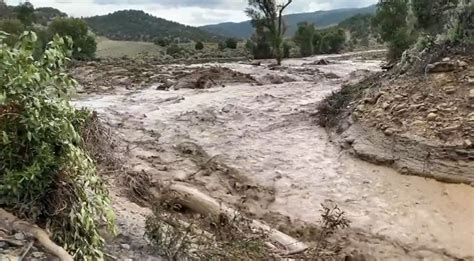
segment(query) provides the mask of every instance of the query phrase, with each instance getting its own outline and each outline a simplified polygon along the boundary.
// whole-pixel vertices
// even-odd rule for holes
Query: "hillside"
[[[314,24],[318,27],[326,27],[337,24],[348,18],[358,14],[374,14],[377,6],[373,5],[368,7],[362,8],[339,9],[324,11],[319,11],[308,13],[291,14],[285,16],[285,20],[288,26],[287,35],[290,36],[294,35],[298,23],[307,21]],[[253,32],[253,29],[249,20],[238,23],[225,23],[202,26],[200,28],[212,33],[230,37],[249,38]]]
[[[142,11],[132,10],[123,10],[108,15],[85,18],[85,20],[92,29],[99,35],[105,36],[110,39],[114,40],[135,41],[152,41],[156,39],[167,38],[173,39],[178,38],[183,41],[193,40],[198,41],[218,41],[220,37],[212,33],[207,32],[195,27],[187,26],[150,15]]]

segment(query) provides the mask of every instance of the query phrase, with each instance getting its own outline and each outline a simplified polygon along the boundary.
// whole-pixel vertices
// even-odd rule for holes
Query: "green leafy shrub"
[[[180,46],[176,44],[173,44],[169,46],[166,51],[166,54],[173,56],[175,56],[179,55],[182,51],[183,50]]]
[[[36,20],[35,15],[35,11],[34,7],[31,3],[27,2],[26,2],[22,4],[21,4],[14,8],[14,12],[16,16],[23,24],[27,26],[31,26],[35,21]]]
[[[238,44],[237,40],[233,38],[228,38],[227,40],[226,38],[225,44],[226,48],[232,49],[236,49]]]
[[[171,44],[171,40],[169,38],[165,37],[166,38],[161,38],[155,39],[154,43],[159,46],[162,47],[166,47],[170,45]]]
[[[204,48],[204,44],[203,43],[199,41],[199,43],[198,41],[195,45],[195,49],[198,50],[203,50]]]
[[[0,163],[0,206],[11,210],[19,216],[43,225],[52,232],[54,239],[79,260],[97,260],[103,258],[102,249],[104,242],[98,231],[98,220],[104,221],[113,229],[113,214],[110,208],[107,193],[91,159],[83,149],[83,141],[78,131],[90,116],[89,112],[76,110],[69,102],[69,92],[76,82],[66,74],[65,68],[72,45],[70,38],[65,39],[55,36],[40,59],[34,59],[33,54],[36,41],[36,33],[26,32],[21,35],[16,47],[10,47],[4,43],[4,36],[0,36]]]
[[[300,53],[302,57],[305,57],[310,56],[314,53],[313,44],[313,40],[315,32],[315,28],[314,25],[307,22],[302,23],[298,24],[298,28],[295,34],[294,39],[295,41],[298,45],[300,49]]]
[[[93,35],[89,32],[87,24],[83,20],[74,18],[56,18],[48,27],[49,34],[53,36],[57,34],[62,37],[68,36],[72,38],[73,42],[73,52],[72,54],[75,59],[85,59],[94,58],[97,47],[97,44]]]
[[[413,35],[413,31],[407,23],[409,10],[409,4],[408,0],[381,0],[377,6],[377,11],[372,23],[375,29],[379,35],[381,40],[388,43],[389,49],[388,58],[392,61],[399,60],[403,52],[408,49],[411,44],[416,40],[416,36]]]
[[[17,42],[18,38],[23,32],[25,29],[25,27],[21,21],[17,19],[8,19],[4,20],[0,20],[0,31],[10,34],[4,39],[4,43],[6,43],[11,46],[12,46]]]
[[[340,29],[333,29],[328,31],[324,33],[321,39],[319,50],[320,48],[319,53],[337,53],[341,51],[344,47],[346,40],[345,32],[344,30],[339,28]]]

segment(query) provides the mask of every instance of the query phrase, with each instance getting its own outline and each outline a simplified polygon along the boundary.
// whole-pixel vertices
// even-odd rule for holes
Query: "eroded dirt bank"
[[[472,259],[474,255],[474,228],[471,223],[474,218],[474,188],[466,185],[448,184],[413,176],[404,176],[389,168],[373,165],[354,158],[332,143],[325,130],[313,122],[317,103],[348,80],[355,81],[368,70],[377,70],[380,63],[375,60],[360,60],[355,57],[350,60],[338,60],[329,56],[330,65],[313,65],[320,57],[285,61],[284,67],[272,69],[265,65],[259,66],[231,63],[222,66],[253,77],[255,83],[229,83],[225,88],[214,86],[208,89],[184,89],[165,91],[156,90],[157,86],[136,90],[118,89],[107,94],[94,93],[81,96],[76,104],[97,110],[125,143],[124,148],[116,148],[126,154],[125,168],[132,171],[149,173],[153,182],[162,184],[177,179],[193,184],[214,197],[232,205],[244,205],[250,213],[269,222],[290,227],[299,220],[311,224],[319,221],[320,203],[336,203],[353,223],[346,235],[355,247],[360,248],[379,259],[412,260],[423,258],[430,260]],[[143,230],[143,221],[149,210],[133,204],[112,184],[112,192],[120,230],[125,235],[139,238]],[[162,67],[162,71],[175,71],[212,66],[211,64],[190,66],[170,65]]]

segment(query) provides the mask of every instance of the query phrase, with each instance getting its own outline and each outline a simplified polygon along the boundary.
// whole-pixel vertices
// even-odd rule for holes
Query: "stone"
[[[442,62],[449,62],[452,60],[448,57],[446,57],[442,59]]]
[[[464,61],[460,60],[458,60],[458,66],[462,68],[467,68],[468,67],[468,63]]]
[[[436,113],[429,113],[427,116],[427,120],[431,121],[435,120],[438,116]]]
[[[452,125],[445,127],[442,129],[440,130],[443,132],[447,133],[455,131],[459,129],[460,129],[461,125],[457,124],[456,125]]]
[[[130,245],[128,244],[121,244],[120,247],[125,250],[130,250]]]
[[[359,105],[356,107],[356,111],[363,111],[365,108],[365,106],[361,104],[362,105]]]
[[[7,244],[5,243],[7,242],[1,241],[0,242],[0,248],[2,248],[6,247]]]
[[[255,66],[260,66],[261,64],[261,62],[259,61],[253,61],[249,64]]]
[[[453,71],[456,69],[456,65],[454,63],[448,62],[438,62],[431,64],[427,65],[426,70],[428,73],[432,73],[449,72]]]
[[[231,111],[234,107],[232,104],[228,104],[226,105],[222,108],[222,112],[227,113]]]
[[[456,88],[454,86],[450,85],[443,88],[443,89],[446,94],[454,94],[456,92]]]
[[[464,145],[467,147],[472,147],[473,144],[471,140],[470,139],[466,139],[464,142]]]
[[[25,240],[25,235],[22,233],[16,233],[14,236],[14,238],[17,240],[21,240],[19,241]]]
[[[474,89],[470,89],[468,97],[471,101],[474,101]]]
[[[40,252],[32,252],[32,256],[36,258],[40,258],[44,256],[44,254]]]
[[[386,102],[385,101],[382,105],[382,108],[385,110],[389,108],[390,107],[390,103]]]

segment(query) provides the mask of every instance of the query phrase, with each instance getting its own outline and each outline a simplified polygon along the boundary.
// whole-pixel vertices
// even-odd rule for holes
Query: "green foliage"
[[[198,50],[203,50],[204,48],[204,44],[202,42],[198,41],[195,45],[195,49]]]
[[[374,16],[371,14],[359,14],[349,18],[340,23],[338,26],[350,32],[351,42],[355,45],[359,45],[367,47],[369,44],[369,38],[374,34],[372,26],[372,20]]]
[[[74,18],[57,18],[49,25],[48,30],[50,35],[58,35],[62,37],[67,36],[71,37],[74,43],[73,50],[73,57],[76,59],[83,59],[94,58],[97,47],[97,44],[94,36],[89,33],[87,24],[83,20]]]
[[[10,34],[4,39],[4,43],[8,44],[9,46],[13,46],[17,41],[19,37],[23,32],[25,29],[25,27],[21,21],[17,19],[9,19],[5,20],[0,20],[0,31]]]
[[[181,53],[184,50],[177,44],[173,44],[171,45],[167,48],[166,52],[168,55],[175,56]]]
[[[306,22],[298,24],[298,28],[297,31],[294,37],[294,40],[298,45],[300,49],[300,53],[302,57],[305,57],[310,56],[314,53],[313,40],[315,32],[315,28],[313,24],[310,24]]]
[[[445,12],[450,9],[451,9],[457,5],[459,0],[412,0],[412,7],[413,13],[416,19],[417,28],[421,29],[427,33],[433,35],[442,32],[447,21],[447,16]]]
[[[221,51],[225,50],[226,46],[226,43],[224,42],[219,42],[218,45],[218,49]]]
[[[55,18],[60,17],[67,17],[67,14],[64,13],[57,9],[49,7],[42,7],[40,8],[36,8],[35,13],[35,17],[36,23],[40,24],[44,26],[47,26],[49,22],[53,21]]]
[[[234,38],[228,38],[227,40],[226,38],[225,44],[226,48],[232,49],[236,49],[238,44],[237,40]]]
[[[146,219],[146,236],[151,242],[160,256],[164,256],[169,260],[207,260],[211,261],[226,260],[268,260],[272,253],[265,244],[268,236],[264,231],[255,230],[252,226],[252,220],[250,220],[238,215],[231,219],[224,217],[205,216],[197,218],[193,218],[192,223],[186,223],[180,220],[176,212],[170,211],[171,202],[165,202],[154,208],[154,214]]]
[[[291,44],[287,41],[286,40],[283,44],[283,58],[290,58],[291,54],[291,50],[292,48]]]
[[[10,15],[10,11],[8,7],[4,2],[5,1],[0,1],[0,17],[5,18],[3,17],[8,17]]]
[[[255,32],[250,41],[252,44],[248,43],[247,46],[252,47],[251,52],[255,59],[267,59],[274,58],[274,55],[271,44],[271,39],[270,41],[271,35],[262,27],[257,27]]]
[[[166,47],[170,45],[172,41],[168,38],[167,37],[163,38],[160,38],[155,40],[154,43],[157,45],[162,47]]]
[[[454,41],[460,41],[469,44],[474,44],[474,4],[468,4],[467,1],[469,0],[463,0],[467,3],[458,4],[458,7],[455,8],[455,21],[448,29],[448,35],[451,31],[453,35],[450,39]]]
[[[245,44],[245,49],[250,52],[252,51],[254,47],[254,43],[250,40],[247,40]]]
[[[53,238],[62,245],[79,260],[97,260],[103,258],[102,249],[104,241],[99,234],[97,223],[100,219],[113,227],[113,214],[109,206],[109,200],[101,180],[97,175],[94,164],[82,147],[82,140],[78,130],[90,113],[76,110],[69,102],[69,90],[75,85],[75,81],[66,74],[65,66],[68,61],[67,55],[72,42],[56,36],[45,51],[41,59],[33,59],[33,53],[37,34],[26,32],[21,37],[15,48],[10,47],[3,42],[4,36],[0,37],[0,160],[0,204],[4,207],[11,209],[21,216],[45,225],[53,234]]]
[[[268,39],[273,51],[278,64],[280,65],[283,57],[283,37],[285,33],[286,27],[283,20],[283,12],[294,0],[286,0],[280,3],[275,1],[263,0],[248,0],[249,7],[245,10],[248,16],[251,18],[253,26],[257,29],[255,33],[263,33],[269,36]]]
[[[341,51],[344,47],[346,41],[346,37],[345,32],[344,30],[340,28],[335,28],[337,29],[331,29],[324,32],[322,34],[321,40],[319,48],[319,53],[327,54],[330,53],[337,53]]]
[[[15,7],[14,11],[17,17],[23,24],[27,26],[31,26],[35,21],[35,10],[32,4],[28,2],[24,2],[26,3],[21,4],[16,7]]]
[[[221,37],[199,29],[194,27],[188,26],[173,22],[150,15],[142,11],[130,10],[125,10],[102,16],[89,17],[85,19],[88,25],[98,34],[113,40],[138,41],[152,42],[156,39],[165,39],[163,38],[173,39],[178,38],[182,42],[192,41],[215,42],[221,39]]]
[[[389,47],[389,59],[393,61],[399,59],[404,51],[416,40],[416,37],[411,29],[407,24],[409,7],[408,4],[408,0],[381,0],[376,7],[378,7],[377,12],[373,20],[373,25],[382,40],[388,43]]]

